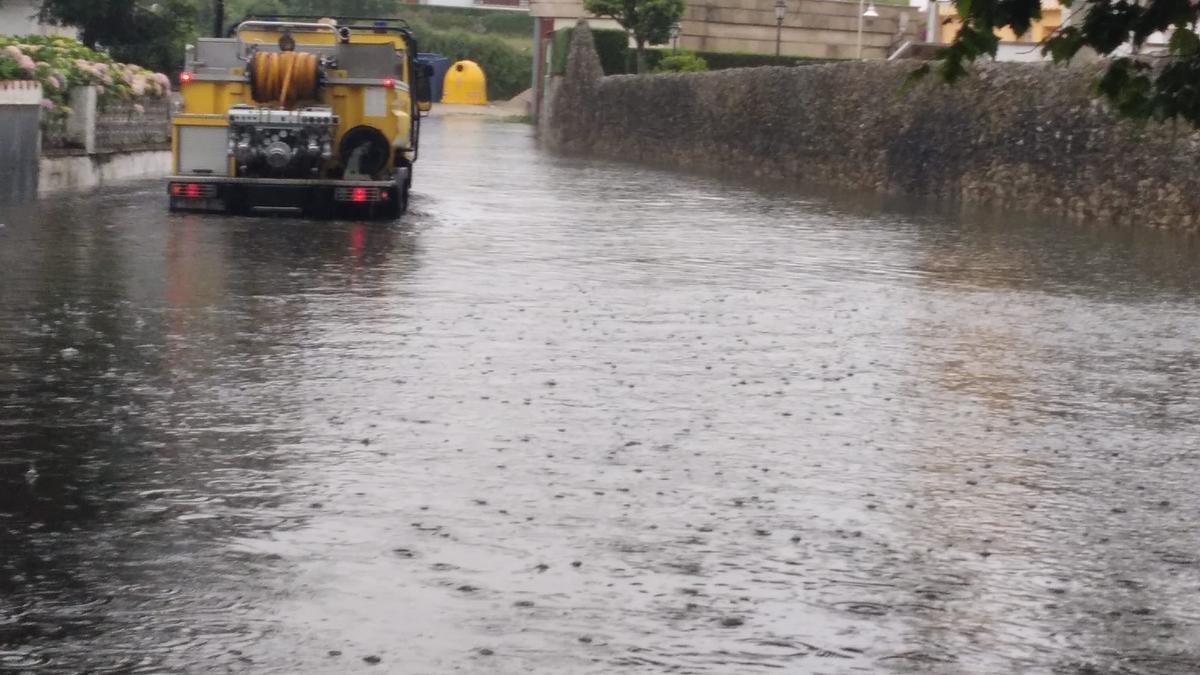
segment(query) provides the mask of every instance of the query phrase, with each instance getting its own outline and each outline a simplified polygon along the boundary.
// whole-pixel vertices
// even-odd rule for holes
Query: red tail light
[[[376,202],[386,198],[383,195],[383,191],[376,187],[339,187],[334,190],[334,199],[340,202],[363,203]]]
[[[392,78],[385,78],[382,83],[385,88],[389,89],[393,89],[395,86],[395,80]]]
[[[192,73],[187,71],[185,71],[180,73],[179,78],[179,83],[182,85],[191,83],[194,77]]]
[[[193,199],[204,198],[211,198],[217,196],[217,186],[210,184],[188,183],[171,183],[169,189],[170,197],[189,198]]]

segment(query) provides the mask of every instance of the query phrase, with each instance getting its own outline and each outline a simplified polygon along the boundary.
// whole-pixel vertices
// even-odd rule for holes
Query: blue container
[[[451,62],[449,58],[439,53],[418,53],[416,60],[419,62],[428,64],[432,66],[434,71],[431,84],[432,94],[432,101],[437,102],[442,99],[443,83],[445,75],[450,68]]]

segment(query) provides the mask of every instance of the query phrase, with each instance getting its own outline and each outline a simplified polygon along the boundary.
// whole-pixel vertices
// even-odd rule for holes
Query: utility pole
[[[928,0],[927,9],[926,43],[935,44],[940,43],[940,18],[938,14],[938,7],[937,0]]]
[[[214,0],[213,9],[214,16],[213,19],[213,37],[224,37],[224,0]]]

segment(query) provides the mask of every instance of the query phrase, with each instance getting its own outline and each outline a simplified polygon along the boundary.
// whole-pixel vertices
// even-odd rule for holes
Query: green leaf
[[[1177,28],[1172,35],[1169,42],[1169,51],[1174,54],[1185,57],[1191,57],[1200,52],[1200,39],[1194,31],[1184,28]]]
[[[1080,29],[1073,25],[1062,30],[1043,43],[1042,53],[1050,56],[1054,62],[1064,62],[1072,59],[1084,45],[1085,39]]]

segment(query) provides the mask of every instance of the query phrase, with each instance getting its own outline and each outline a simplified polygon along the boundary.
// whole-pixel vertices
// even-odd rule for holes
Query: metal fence
[[[71,154],[104,153],[166,148],[170,144],[172,99],[168,97],[135,102],[129,101],[102,101],[94,88],[83,87],[72,91],[70,115],[64,116],[45,114],[41,119],[42,151],[46,154]]]
[[[64,116],[52,116],[43,114],[41,121],[41,145],[43,152],[50,150],[64,150],[81,147],[81,143],[73,142],[70,138],[67,127],[68,118]]]
[[[162,147],[170,143],[170,100],[166,98],[143,101],[137,104],[125,101],[102,104],[97,111],[95,138],[96,150],[102,152],[133,150]]]

